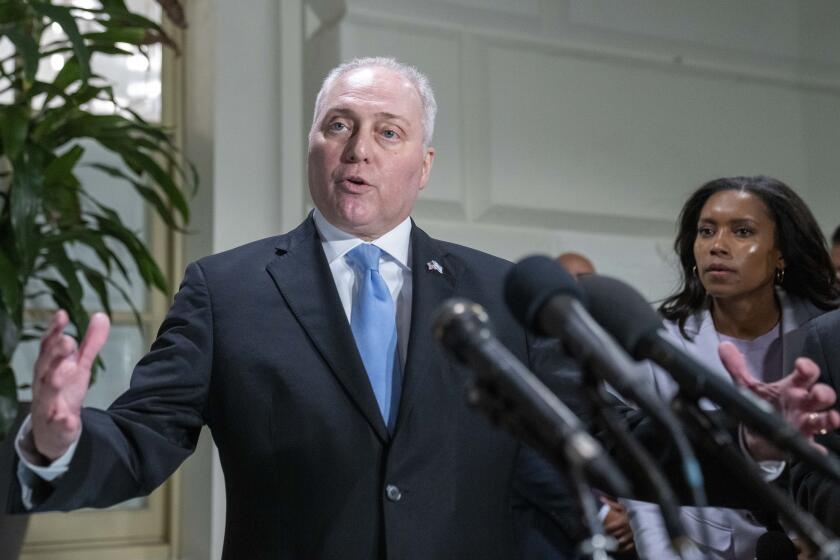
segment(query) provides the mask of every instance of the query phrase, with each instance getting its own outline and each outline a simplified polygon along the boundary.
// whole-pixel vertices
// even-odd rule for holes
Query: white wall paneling
[[[486,111],[491,127],[488,143],[491,165],[491,204],[502,207],[544,209],[609,216],[614,215],[671,222],[681,206],[685,194],[702,180],[724,175],[764,173],[787,179],[807,192],[807,163],[804,138],[811,136],[804,108],[833,99],[834,109],[840,109],[840,98],[835,91],[818,91],[781,82],[612,57],[592,56],[518,44],[488,42],[485,53],[488,66],[490,104]],[[840,129],[823,130],[822,142],[838,145]]]

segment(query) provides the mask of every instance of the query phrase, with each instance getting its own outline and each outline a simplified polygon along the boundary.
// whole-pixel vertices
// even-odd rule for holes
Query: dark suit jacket
[[[483,304],[493,319],[497,336],[522,362],[529,363],[529,347],[525,332],[516,324],[503,303],[502,285],[509,263],[486,254],[431,238],[415,226],[411,232],[413,295],[410,336],[401,403],[393,435],[382,421],[311,217],[292,232],[202,259],[188,266],[183,283],[151,349],[135,368],[130,389],[106,411],[84,409],[82,436],[68,473],[53,487],[39,488],[37,510],[69,510],[85,506],[102,507],[149,492],[162,483],[194,449],[201,425],[207,424],[218,447],[226,481],[227,511],[224,557],[258,559],[503,559],[515,558],[509,492],[518,448],[516,442],[466,405],[463,388],[468,374],[445,358],[432,337],[432,313],[443,300],[457,295]],[[443,267],[442,275],[425,265],[434,259]]]
[[[827,477],[806,464],[794,463],[791,469],[791,489],[797,502],[836,534],[840,534],[840,483]],[[814,360],[821,369],[821,381],[831,386],[840,394],[840,310],[834,310],[811,321],[803,328],[805,335],[801,354]],[[818,436],[816,440],[835,452],[840,452],[840,434],[836,432],[822,436]],[[840,409],[840,403],[834,406]]]

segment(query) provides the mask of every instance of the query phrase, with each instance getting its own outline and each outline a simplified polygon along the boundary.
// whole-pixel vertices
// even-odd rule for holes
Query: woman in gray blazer
[[[681,264],[682,284],[678,292],[665,300],[659,310],[666,320],[666,334],[725,379],[730,378],[717,353],[720,342],[731,341],[743,352],[756,376],[768,382],[783,377],[794,349],[785,336],[810,319],[833,307],[840,291],[824,238],[809,208],[795,192],[779,180],[760,176],[724,178],[708,182],[691,195],[681,211],[675,248]],[[757,538],[766,531],[766,516],[742,509],[683,507],[680,514],[690,536],[698,545],[706,558],[753,560]],[[628,499],[627,504],[640,558],[667,559],[672,555],[657,505]],[[650,365],[649,381],[662,400],[670,400],[678,389],[672,378],[663,370]],[[779,475],[768,472],[768,480]]]

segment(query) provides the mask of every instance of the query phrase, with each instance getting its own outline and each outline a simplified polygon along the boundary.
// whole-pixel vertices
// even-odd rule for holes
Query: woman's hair
[[[736,190],[753,194],[763,202],[775,226],[775,244],[785,261],[785,266],[782,284],[786,292],[804,299],[823,309],[836,308],[840,289],[827,247],[827,243],[812,213],[802,199],[789,187],[781,181],[765,176],[720,178],[704,184],[690,196],[680,212],[677,237],[673,246],[680,260],[681,286],[677,293],[665,299],[658,311],[667,319],[677,322],[683,336],[687,336],[684,327],[689,316],[705,306],[706,292],[696,273],[694,247],[701,210],[711,196],[721,191]]]

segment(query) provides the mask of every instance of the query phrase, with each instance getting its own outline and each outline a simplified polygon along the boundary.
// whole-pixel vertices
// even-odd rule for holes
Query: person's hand
[[[91,316],[88,328],[79,348],[74,339],[62,333],[68,322],[68,314],[63,310],[59,310],[42,336],[40,350],[33,370],[31,417],[33,442],[36,450],[50,463],[65,453],[72,443],[78,439],[81,429],[81,409],[89,384],[92,364],[108,336],[110,323],[106,314],[96,313]]]
[[[604,530],[618,542],[617,552],[623,554],[635,550],[635,545],[632,531],[626,509],[622,504],[606,496],[601,496],[600,499],[603,504],[610,508],[604,520]]]
[[[809,540],[799,537],[793,537],[792,540],[798,551],[797,560],[815,560],[818,556],[819,551]]]
[[[836,400],[836,393],[830,386],[817,382],[820,374],[819,367],[809,358],[798,358],[791,373],[776,382],[768,383],[757,380],[751,373],[744,357],[734,344],[724,341],[719,348],[720,357],[735,383],[748,389],[771,404],[780,412],[784,419],[798,429],[802,435],[811,440],[814,446],[825,451],[823,447],[813,442],[814,435],[826,433],[840,428],[840,413],[831,408]],[[744,432],[747,450],[755,460],[777,460],[784,459],[785,455],[764,439],[745,427]]]

